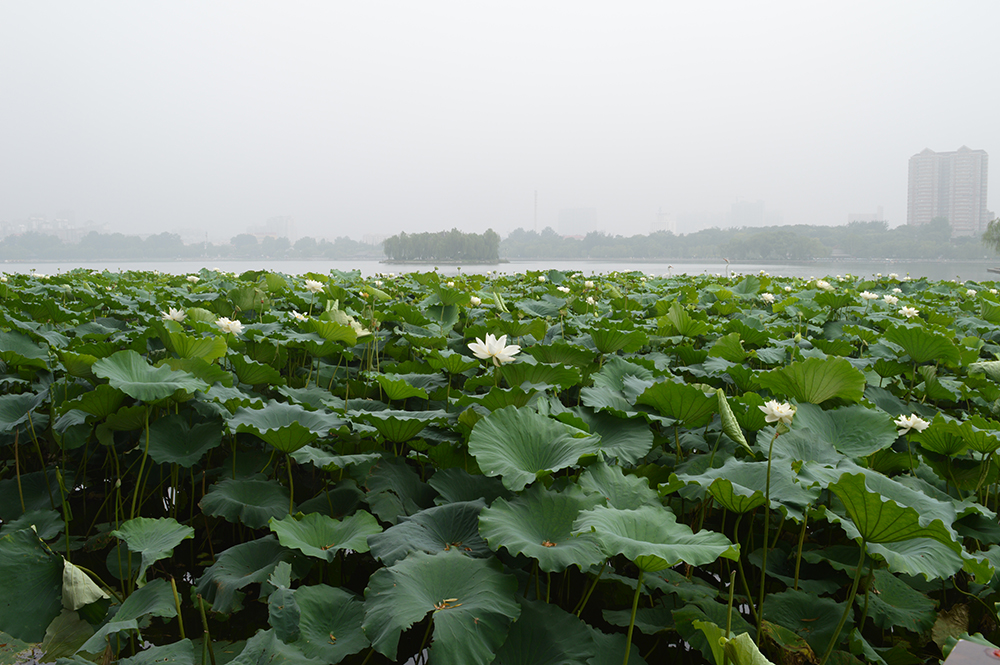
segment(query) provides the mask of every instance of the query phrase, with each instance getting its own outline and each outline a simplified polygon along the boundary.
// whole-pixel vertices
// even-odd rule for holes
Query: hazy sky
[[[0,221],[73,212],[76,222],[95,221],[131,233],[196,227],[225,238],[280,214],[295,218],[297,235],[329,236],[449,229],[508,231],[533,227],[536,190],[539,228],[557,225],[560,209],[595,208],[600,227],[614,233],[648,233],[658,213],[727,213],[735,200],[762,201],[786,223],[843,224],[849,213],[874,211],[881,204],[892,226],[906,221],[907,158],[922,150],[985,149],[993,158],[989,208],[1000,210],[1000,92],[998,88],[1000,1],[926,2],[604,2],[274,1],[11,1],[0,2]]]

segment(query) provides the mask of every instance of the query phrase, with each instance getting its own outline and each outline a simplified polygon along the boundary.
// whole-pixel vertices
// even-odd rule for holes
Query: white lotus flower
[[[474,306],[480,306],[482,302],[480,298],[476,296],[471,296],[470,299],[470,303]]]
[[[587,305],[595,305],[596,303],[595,299],[591,296],[588,296],[586,300]]]
[[[315,280],[307,279],[305,282],[305,288],[312,293],[317,293],[323,290],[324,286],[323,283]]]
[[[908,318],[912,318],[918,316],[919,310],[915,308],[907,306],[902,306],[899,311],[904,317]]]
[[[200,281],[200,277],[194,275],[190,275],[186,278],[189,283],[194,284]]]
[[[765,422],[771,423],[780,421],[786,425],[790,425],[795,414],[795,408],[788,403],[780,403],[775,400],[770,400],[763,405],[758,407],[765,415]]]
[[[899,275],[896,273],[889,273],[887,277],[891,280],[899,280]]]
[[[567,287],[562,286],[558,286],[560,287],[557,287],[557,290],[563,293],[567,294],[571,292],[571,289]]]
[[[8,281],[8,277],[5,275],[0,275],[0,282],[5,283],[9,282]]]
[[[760,295],[761,300],[768,304],[773,304],[775,301],[775,297],[773,294],[765,292]]]
[[[899,428],[898,435],[901,436],[906,434],[912,429],[919,433],[925,430],[931,424],[928,422],[913,414],[909,416],[899,416],[893,423]]]
[[[585,280],[584,285],[585,288],[590,289],[594,288],[595,285],[593,281],[589,280]]]
[[[977,291],[974,289],[968,289],[965,294],[969,297],[974,297],[977,295]]]
[[[380,280],[375,280],[374,283],[374,285],[378,288],[382,287],[383,286],[383,282]]]
[[[543,283],[547,281],[547,280],[546,276],[542,275],[539,275],[537,279],[538,281]]]
[[[362,325],[352,318],[349,319],[349,324],[356,334],[357,337],[361,337],[366,336],[371,334],[371,332],[363,327]]]
[[[875,300],[879,298],[878,294],[867,291],[863,291],[859,296],[864,300]]]
[[[785,292],[790,292],[793,290],[791,286],[785,286],[784,289]]]
[[[898,298],[894,296],[890,295],[886,295],[882,298],[887,304],[892,305],[896,305],[898,302]]]
[[[161,316],[164,321],[170,320],[178,322],[183,322],[186,317],[186,312],[183,310],[179,310],[171,307],[166,311],[160,311]]]
[[[299,312],[293,309],[290,313],[292,317],[299,321],[304,321],[308,320],[308,316]]]
[[[828,282],[824,280],[817,280],[815,284],[817,288],[822,290],[829,291],[833,289],[832,285]]]
[[[453,281],[448,281],[446,284],[447,287],[452,288],[456,285],[455,284]]]
[[[230,333],[236,335],[242,334],[243,329],[243,324],[238,320],[232,320],[226,317],[220,317],[215,323],[223,333]]]
[[[894,293],[902,293],[902,289],[898,288],[893,288],[892,291]]]
[[[485,360],[493,359],[494,364],[498,367],[504,363],[513,361],[513,356],[520,352],[520,346],[516,345],[506,345],[507,336],[503,335],[498,339],[491,334],[487,334],[485,342],[481,338],[476,338],[476,342],[468,344],[468,347],[476,357]]]
[[[994,288],[989,289],[989,291],[991,294],[996,295],[998,292],[998,290]]]

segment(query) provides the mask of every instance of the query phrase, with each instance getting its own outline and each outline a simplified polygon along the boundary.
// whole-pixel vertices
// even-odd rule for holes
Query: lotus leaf
[[[124,601],[110,622],[102,626],[81,646],[80,651],[91,653],[96,653],[104,650],[109,639],[120,632],[139,629],[138,620],[145,617],[154,616],[170,618],[176,616],[176,608],[170,585],[164,579],[156,579],[133,593]]]
[[[803,361],[792,363],[783,368],[763,373],[758,377],[761,386],[769,390],[777,397],[790,397],[801,403],[806,402],[818,404],[835,398],[853,402],[859,401],[863,396],[865,385],[864,375],[843,358],[830,357],[824,360],[809,358]]]
[[[454,550],[473,556],[481,557],[490,553],[489,549],[479,534],[480,513],[486,503],[481,499],[473,501],[450,503],[425,509],[410,517],[401,517],[399,523],[382,532],[370,536],[368,540],[373,556],[387,566],[391,566],[412,552],[423,551],[432,554],[438,552]]]
[[[332,414],[308,411],[299,406],[270,400],[262,409],[239,408],[228,423],[231,431],[252,433],[282,452],[290,453],[344,425],[345,421]]]
[[[134,351],[127,350],[118,352],[93,364],[93,371],[96,376],[108,379],[111,386],[136,399],[149,402],[167,399],[179,391],[203,391],[208,389],[208,384],[186,372],[176,372],[167,367],[151,367],[144,358]]]
[[[111,534],[124,541],[132,552],[140,553],[142,558],[141,565],[138,572],[138,585],[142,587],[145,583],[145,575],[148,567],[157,561],[171,556],[174,548],[184,540],[194,537],[194,529],[180,524],[172,518],[148,518],[138,517],[125,522]]]
[[[340,520],[316,513],[307,514],[301,517],[287,516],[280,520],[273,518],[269,521],[270,528],[277,536],[280,543],[286,547],[299,550],[308,556],[332,562],[338,553],[344,550],[351,550],[357,552],[367,552],[369,548],[368,540],[370,536],[381,533],[382,529],[371,514],[362,510]]]
[[[212,486],[202,499],[200,505],[206,515],[223,517],[230,522],[243,524],[255,529],[266,527],[271,517],[280,517],[287,514],[289,509],[289,491],[273,480],[227,478]]]

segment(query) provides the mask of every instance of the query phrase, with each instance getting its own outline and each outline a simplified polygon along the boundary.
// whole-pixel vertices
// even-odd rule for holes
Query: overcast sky
[[[293,216],[297,235],[335,236],[447,229],[509,231],[534,225],[536,190],[538,227],[557,226],[561,209],[595,208],[599,227],[613,233],[648,233],[659,212],[724,220],[734,201],[760,201],[786,223],[844,224],[848,215],[883,208],[891,226],[906,221],[907,158],[922,150],[984,149],[993,156],[990,208],[997,211],[1000,194],[1000,47],[996,38],[1000,7],[996,0],[953,2],[629,2],[249,1],[9,1],[0,2],[0,221],[66,214],[134,233],[197,227],[224,238],[276,216]]]

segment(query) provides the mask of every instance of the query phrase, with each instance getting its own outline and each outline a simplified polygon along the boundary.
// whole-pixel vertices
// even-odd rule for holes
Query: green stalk
[[[180,639],[186,639],[186,638],[179,596],[176,585],[175,579],[172,576],[170,580],[172,592],[175,604],[179,626]]]
[[[577,607],[575,608],[573,613],[579,618],[589,599],[596,587],[607,565],[607,560],[605,560],[599,572],[587,592],[581,600]]]
[[[764,516],[763,550],[758,609],[758,616],[756,640],[757,644],[761,644],[762,628],[763,607],[765,599],[766,571],[768,554],[770,549],[768,541],[770,509],[770,485],[773,445],[779,433],[777,426],[774,435],[769,445],[766,476],[765,491]]]
[[[294,484],[292,472],[290,455],[286,454],[286,467],[288,475],[290,492],[289,515],[294,514]]]
[[[145,464],[147,459],[150,440],[149,425],[149,409],[145,409],[145,426],[146,440],[143,455],[141,461],[135,489],[133,494],[133,498],[130,513],[130,519],[134,519],[136,510],[138,497],[144,483],[142,482]]]
[[[860,580],[866,554],[866,542],[862,540],[861,547],[861,554],[857,566],[856,573],[849,592],[844,612],[818,665],[824,665],[832,653],[836,645],[839,641],[840,634],[851,611]]]
[[[629,627],[627,632],[625,653],[623,663],[623,665],[627,665],[629,658],[632,637],[637,610],[638,603],[642,587],[643,572],[640,568],[636,589],[633,600]]]
[[[800,567],[803,546],[808,518],[808,505],[803,513],[804,517],[800,531],[797,547],[793,589],[798,590]]]
[[[203,629],[203,653],[207,649],[211,664],[216,665],[216,660],[211,642],[211,638],[204,606],[204,599],[199,593],[197,597]]]
[[[16,477],[22,513],[26,512],[23,493],[20,470],[18,449],[19,437],[19,431],[15,431],[15,440],[14,444]]]
[[[732,613],[733,609],[736,571],[730,571],[729,590],[727,614],[726,635],[725,634],[727,640],[731,634],[732,622]],[[724,650],[724,658],[723,665],[728,665],[729,656]]]

